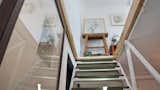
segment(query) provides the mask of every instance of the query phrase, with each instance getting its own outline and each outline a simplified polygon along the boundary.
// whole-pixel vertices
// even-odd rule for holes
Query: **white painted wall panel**
[[[60,78],[61,76],[60,81],[60,83],[59,90],[66,90],[66,81],[67,69],[67,65],[68,55],[69,55],[71,60],[74,66],[75,62],[75,59],[71,50],[68,40],[67,36],[65,34],[64,44],[65,46],[63,48],[63,56],[61,66],[61,73]]]
[[[64,3],[66,11],[67,17],[69,22],[73,37],[77,53],[78,53],[79,56],[80,54],[80,49],[81,49],[80,45],[81,41],[80,43],[81,33],[81,25],[80,21],[81,23],[80,18],[80,5],[79,0],[64,0]]]

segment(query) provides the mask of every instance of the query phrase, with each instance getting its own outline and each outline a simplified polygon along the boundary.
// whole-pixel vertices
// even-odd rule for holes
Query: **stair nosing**
[[[53,80],[57,79],[57,77],[53,77],[43,76],[31,76],[31,78],[37,78],[46,79]]]
[[[85,69],[87,70],[80,69],[76,69],[76,71],[83,71],[81,72],[85,71],[83,72],[92,71],[116,71],[121,69],[118,67],[114,68],[116,69]]]
[[[110,69],[112,68],[113,69],[113,68],[117,68],[120,67],[119,65],[116,65],[112,67],[112,66],[108,66],[108,67],[106,66],[106,67],[103,67],[104,69],[106,69],[106,67]],[[95,68],[95,67],[90,67],[90,71],[91,69],[102,69],[102,68]],[[77,67],[77,69],[81,69],[81,70],[84,70],[84,67]],[[85,67],[85,68],[88,68],[88,67]],[[86,69],[89,70],[89,69]],[[111,68],[110,67],[111,67]]]
[[[125,78],[124,77],[121,77],[117,78],[88,78],[90,79],[86,78],[88,79],[84,78],[74,78],[73,82],[74,81],[110,81],[121,80],[125,80]]]
[[[112,87],[108,86],[107,87],[113,88],[117,88],[117,87],[125,89],[129,89],[129,86],[113,86],[115,87],[110,86]],[[96,88],[88,88],[91,89],[95,89],[100,88],[98,87]],[[77,88],[71,88],[74,90],[75,89],[79,89]],[[85,88],[79,88],[82,89],[87,89]]]
[[[118,63],[118,62],[114,60],[115,61],[97,61],[89,62],[77,61],[77,64],[101,64],[102,63],[107,64]]]
[[[33,67],[33,69],[37,69],[46,70],[57,70],[57,68],[53,68],[43,67]]]

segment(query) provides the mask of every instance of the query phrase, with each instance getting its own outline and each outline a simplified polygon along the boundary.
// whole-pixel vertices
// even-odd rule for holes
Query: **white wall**
[[[52,30],[57,29],[55,30],[60,31],[61,27],[62,27],[60,23],[58,14],[55,4],[53,0],[28,0],[28,1],[26,0],[24,4],[20,14],[20,18],[23,22],[29,31],[38,43],[40,40],[42,31],[45,29],[44,26],[44,21],[47,15],[49,17],[54,17],[55,22],[53,23],[56,23],[56,27],[53,27],[51,28]]]
[[[81,49],[80,45],[81,41],[80,43],[81,31],[80,16],[80,5],[79,0],[64,0],[64,3],[68,19],[68,20],[70,24],[70,26],[72,33],[75,45],[78,56],[80,55],[80,49]]]
[[[108,34],[108,40],[107,38],[108,47],[108,49],[111,44],[111,40],[114,34],[118,35],[120,37],[118,38],[116,39],[120,39],[121,34],[122,34],[124,26],[112,26],[111,21],[111,20],[110,16],[115,15],[121,15],[125,17],[126,20],[127,17],[129,12],[130,6],[131,5],[119,4],[121,5],[117,4],[113,4],[112,2],[112,5],[111,5],[106,2],[104,2],[102,6],[100,5],[94,6],[96,5],[91,4],[93,5],[86,4],[88,5],[84,5],[85,3],[83,2],[81,6],[81,23],[83,28],[84,25],[84,19],[87,18],[104,18],[105,20],[106,31]],[[88,45],[92,46],[90,45],[95,46],[98,42],[100,46],[100,42],[102,46],[103,45],[102,42],[97,41],[93,41]],[[82,48],[81,51],[81,55],[83,55],[84,46],[82,43],[81,48]],[[104,52],[104,50],[98,50],[98,52],[101,51],[99,52]],[[82,27],[82,32],[84,32],[84,31]],[[106,7],[105,5],[104,3],[106,3]],[[82,38],[82,42],[83,44],[83,40]],[[101,2],[100,4],[102,4]]]
[[[123,30],[123,26],[112,26],[110,20],[110,16],[115,15],[121,15],[127,17],[128,15],[129,10],[129,6],[107,6],[109,7],[105,6],[107,7],[93,8],[88,8],[84,7],[86,8],[81,8],[81,19],[83,24],[83,19],[86,18],[103,18],[105,19],[106,31],[107,31],[109,36],[108,37],[109,40],[111,40],[111,39],[113,35],[113,34],[117,34],[117,35],[121,36]],[[110,45],[110,43],[112,42],[108,41],[109,45]]]
[[[69,42],[66,35],[65,34],[64,44],[65,46],[63,48],[63,55],[61,67],[61,72],[60,76],[61,78],[60,79],[60,83],[59,90],[66,90],[66,81],[67,69],[67,65],[68,55],[69,55],[71,60],[74,65],[75,65],[75,59],[73,55],[72,51],[70,47]]]

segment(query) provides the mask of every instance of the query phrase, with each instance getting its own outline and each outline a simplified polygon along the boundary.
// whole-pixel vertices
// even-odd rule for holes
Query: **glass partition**
[[[0,74],[3,78],[3,81],[1,85],[3,89],[4,90],[42,90],[57,90],[59,74],[60,71],[61,57],[62,48],[64,31],[62,25],[56,5],[56,0],[24,0],[24,3],[17,21],[15,26],[6,51],[3,62],[2,61],[1,69],[3,73]]]
[[[120,62],[122,66],[123,70],[124,69],[126,76],[126,77],[129,81],[130,84],[132,88],[134,87],[133,82],[134,81],[136,85],[137,90],[159,90],[160,88],[160,83],[159,85],[158,80],[155,79],[153,75],[149,72],[149,68],[148,71],[146,67],[144,66],[147,65],[147,64],[144,65],[143,63],[142,65],[142,61],[144,63],[144,60],[141,59],[143,58],[139,58],[136,56],[142,56],[137,54],[139,53],[136,54],[138,55],[135,55],[131,50],[131,60],[133,64],[134,74],[131,70],[131,66],[132,68],[131,62],[129,63],[128,57],[127,59],[128,54],[127,52],[123,52],[121,58],[120,57]],[[135,76],[135,80],[133,80],[133,76]],[[146,58],[145,56],[144,58]],[[150,67],[149,65],[148,67]],[[153,62],[153,59],[152,60]]]

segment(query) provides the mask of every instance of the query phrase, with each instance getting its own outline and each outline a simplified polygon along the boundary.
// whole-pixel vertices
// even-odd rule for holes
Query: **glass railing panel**
[[[148,42],[143,43],[146,44],[146,46],[142,48],[141,48],[140,44],[133,41],[130,41],[138,50],[146,59],[160,74],[160,66],[159,57],[159,53],[155,52],[156,50],[157,51],[159,49],[155,48],[152,48],[155,44],[155,47],[158,47],[156,45],[158,44],[152,43],[150,44],[154,45],[151,47],[151,45],[147,45],[147,44]],[[153,51],[155,51],[154,52],[151,52],[150,49]]]
[[[119,61],[126,75],[127,80],[128,78],[129,84],[131,84],[130,75],[128,61],[126,56],[126,52],[123,52]]]
[[[57,90],[60,68],[61,56],[64,31],[62,25],[56,5],[55,0],[24,0],[24,3],[17,21],[15,26],[6,51],[3,62],[2,61],[1,68],[3,73],[0,74],[4,79],[3,83],[5,84],[3,85],[2,86],[3,90],[38,90],[37,84],[41,84],[42,90]]]
[[[160,89],[160,85],[159,87],[160,84],[157,82],[158,81],[154,79],[154,78],[145,67],[140,61],[141,60],[137,60],[139,59],[133,54],[132,53],[133,62],[135,71],[135,75],[137,86],[137,90],[159,90]]]
[[[136,82],[137,90],[159,90],[160,88],[160,86],[158,85],[160,85],[149,72],[145,67],[140,61],[139,58],[136,57],[135,54],[131,53],[133,63],[135,76]],[[120,59],[120,62],[126,74],[127,78],[128,79],[131,86],[133,88],[132,80],[131,79],[131,75],[130,73],[128,61],[126,55],[127,57],[127,53],[125,52],[124,51]]]

